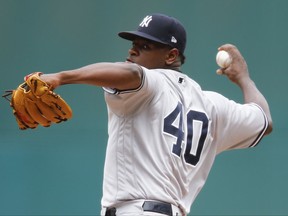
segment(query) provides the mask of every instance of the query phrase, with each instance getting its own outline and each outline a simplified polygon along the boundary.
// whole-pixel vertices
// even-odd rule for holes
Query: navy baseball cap
[[[140,37],[171,46],[173,48],[177,48],[180,53],[184,54],[186,43],[186,32],[184,26],[176,19],[172,17],[163,14],[155,13],[156,14],[147,15],[142,21],[139,25],[136,31],[124,31],[117,34],[122,38],[133,41],[136,37]]]

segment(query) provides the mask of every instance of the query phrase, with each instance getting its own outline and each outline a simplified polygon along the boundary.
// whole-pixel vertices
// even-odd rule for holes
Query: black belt
[[[144,201],[143,206],[142,204],[143,211],[146,211],[159,213],[164,214],[168,216],[173,216],[172,208],[171,204],[167,203],[160,202],[154,201]],[[114,208],[107,208],[105,215],[106,216],[116,216],[116,208],[112,207]]]
[[[114,208],[107,208],[106,211],[105,216],[116,216],[116,208],[112,207]]]
[[[167,203],[160,202],[154,201],[145,201],[142,206],[143,210],[146,211],[159,213],[164,214],[170,216],[172,216],[172,208],[171,204]]]

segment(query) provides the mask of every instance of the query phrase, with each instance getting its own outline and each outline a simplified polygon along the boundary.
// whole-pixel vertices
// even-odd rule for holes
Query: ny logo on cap
[[[152,21],[152,16],[146,16],[140,24],[139,26],[144,27],[148,27],[149,23]]]

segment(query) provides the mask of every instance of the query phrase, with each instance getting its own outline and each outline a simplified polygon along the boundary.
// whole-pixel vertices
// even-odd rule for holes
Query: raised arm
[[[232,62],[230,66],[228,68],[224,69],[220,69],[222,74],[227,76],[232,82],[239,86],[243,94],[244,102],[245,103],[250,103],[252,102],[257,104],[262,108],[266,115],[267,116],[269,125],[267,129],[265,134],[268,135],[267,134],[271,133],[273,127],[272,123],[272,119],[268,104],[265,98],[261,92],[259,91],[254,82],[251,78],[249,74],[248,68],[245,60],[237,48],[233,45],[229,44],[226,44],[220,47],[219,46],[219,50],[224,50],[228,52],[231,56],[232,58]]]
[[[97,63],[76,69],[58,72],[59,73],[43,74],[41,77],[41,79],[50,85],[52,89],[54,89],[62,85],[71,84],[85,84],[106,87],[115,88],[120,90],[129,89],[134,89],[138,88],[141,84],[142,70],[137,64],[122,62],[118,63]]]

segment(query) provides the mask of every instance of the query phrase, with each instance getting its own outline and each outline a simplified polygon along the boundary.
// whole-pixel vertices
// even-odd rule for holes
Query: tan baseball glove
[[[18,88],[10,91],[6,91],[6,94],[2,96],[10,101],[10,105],[16,118],[19,127],[22,131],[28,128],[35,129],[39,124],[45,127],[49,127],[53,123],[59,123],[67,120],[72,117],[72,111],[69,105],[57,94],[50,89],[48,84],[41,80],[41,72],[37,72],[29,75],[24,78],[24,83],[20,84]],[[11,96],[11,98],[7,97]]]

